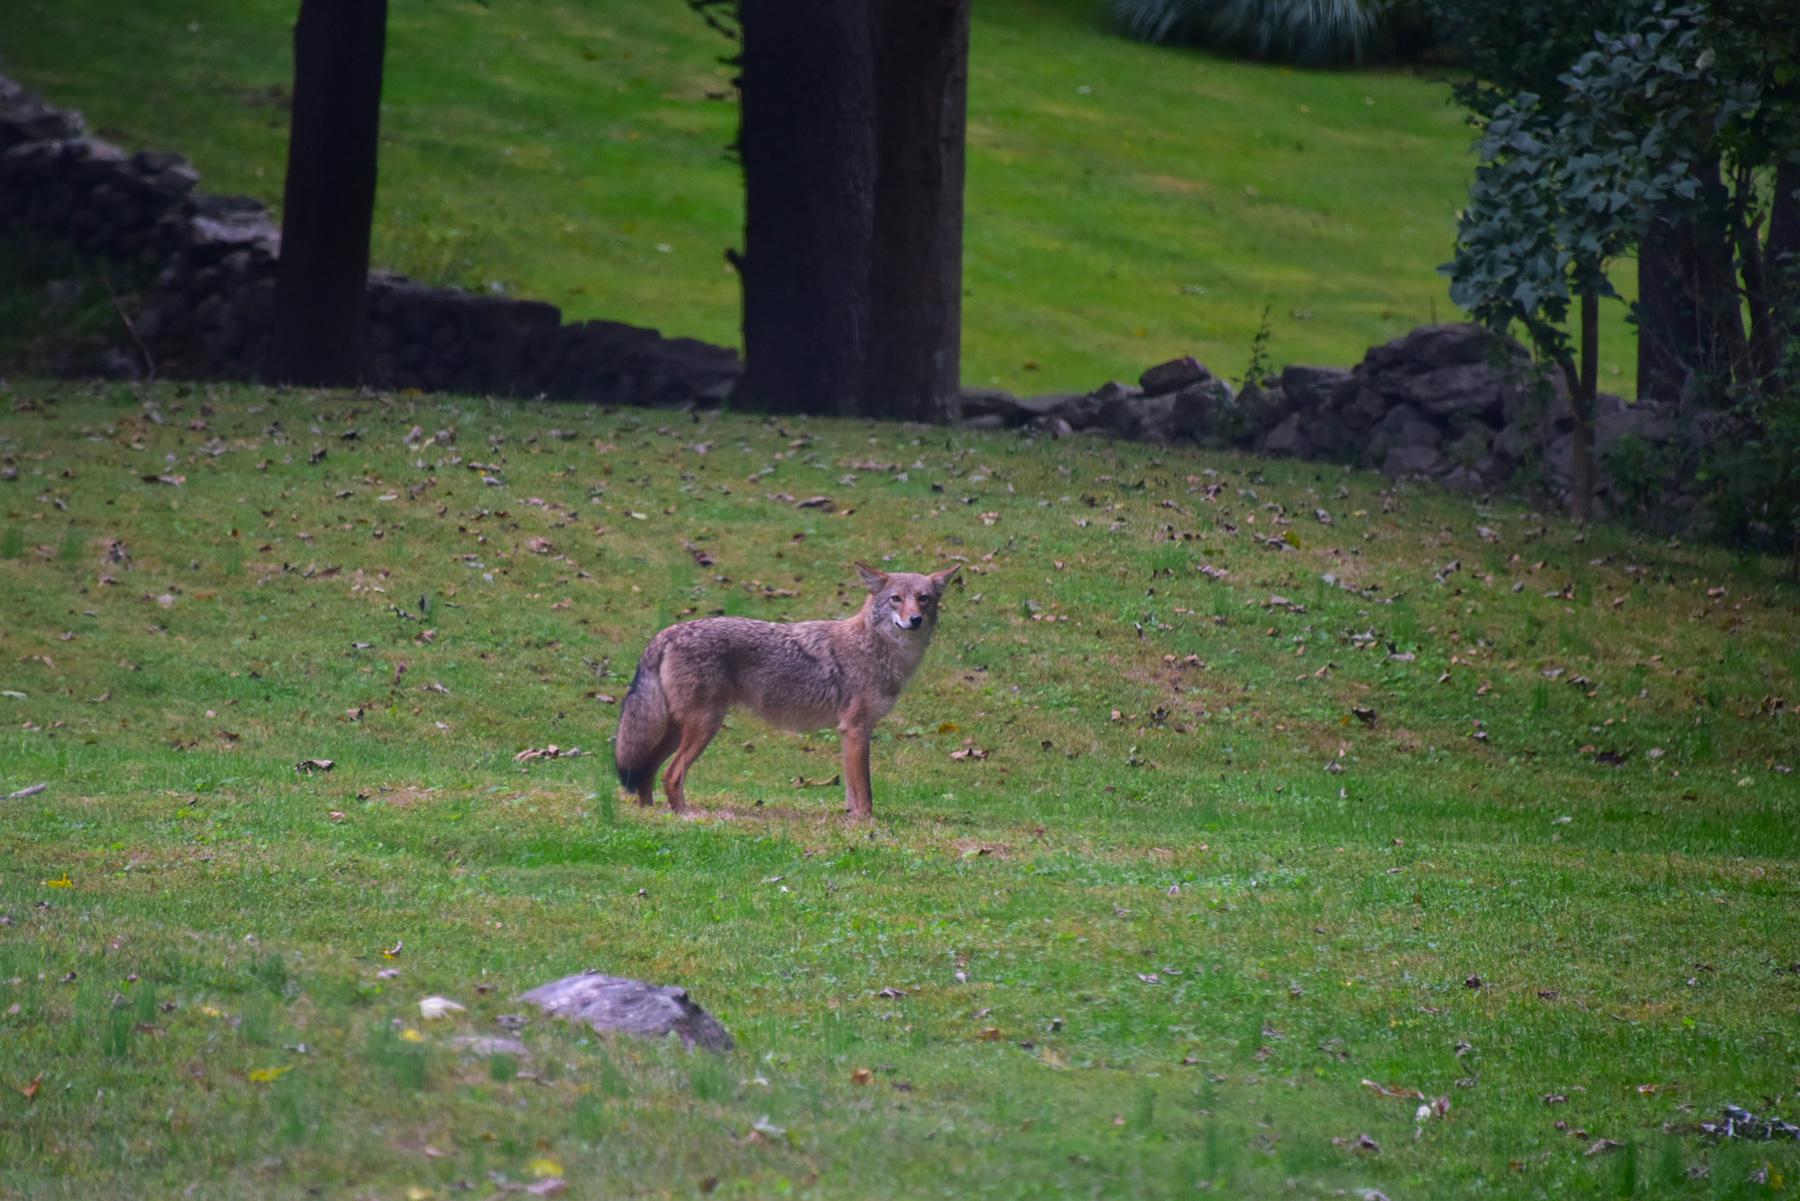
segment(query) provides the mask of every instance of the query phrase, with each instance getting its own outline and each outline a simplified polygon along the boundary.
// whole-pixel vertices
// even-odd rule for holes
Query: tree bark
[[[1698,340],[1686,278],[1691,274],[1693,223],[1666,211],[1655,216],[1638,252],[1637,349],[1637,399],[1673,405],[1680,402],[1691,361],[1697,354]]]
[[[1663,211],[1655,217],[1639,248],[1639,398],[1668,402],[1691,401],[1713,405],[1724,403],[1732,382],[1746,383],[1752,373],[1735,261],[1731,197],[1722,179],[1719,160],[1715,157],[1694,167],[1700,183],[1698,212]]]
[[[1777,363],[1778,344],[1774,317],[1772,287],[1767,271],[1763,245],[1759,231],[1762,217],[1750,218],[1747,213],[1740,213],[1734,223],[1734,233],[1741,270],[1745,305],[1749,313],[1748,359],[1756,390],[1760,391],[1772,385]]]
[[[1783,339],[1800,335],[1800,160],[1786,160],[1777,166],[1764,259],[1767,274],[1775,338],[1778,346]]]
[[[777,411],[840,413],[858,411],[870,317],[869,279],[875,169],[870,19],[866,0],[743,0],[739,11],[743,36],[741,142],[746,194],[745,252],[738,264],[743,285],[743,332],[746,368],[736,395],[755,406]]]
[[[303,0],[294,34],[294,87],[282,230],[267,371],[273,381],[313,385],[354,384],[363,371],[362,323],[377,172],[379,115],[388,0]]]
[[[1714,403],[1722,402],[1731,383],[1747,384],[1750,374],[1748,343],[1745,333],[1730,219],[1730,196],[1722,178],[1720,163],[1716,157],[1698,165],[1703,208],[1695,223],[1695,303],[1700,321],[1702,378]]]
[[[1591,290],[1582,294],[1580,313],[1581,335],[1579,380],[1571,396],[1571,410],[1574,422],[1572,434],[1572,515],[1577,522],[1584,524],[1590,519],[1595,487],[1594,452],[1594,417],[1598,375],[1599,295]]]
[[[960,333],[964,172],[970,0],[873,0],[877,170],[871,272],[871,325],[862,406],[866,414],[935,422],[960,419]]]

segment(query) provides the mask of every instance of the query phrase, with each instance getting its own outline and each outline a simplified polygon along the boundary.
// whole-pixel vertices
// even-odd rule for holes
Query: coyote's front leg
[[[842,772],[845,785],[847,810],[854,818],[865,819],[872,816],[872,793],[870,777],[870,740],[873,724],[860,714],[853,714],[840,721],[839,728],[842,751]]]

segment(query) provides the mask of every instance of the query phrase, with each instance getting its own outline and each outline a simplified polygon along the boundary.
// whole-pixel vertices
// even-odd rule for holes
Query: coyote
[[[719,730],[729,707],[744,706],[775,726],[804,732],[835,724],[840,734],[847,809],[855,817],[868,818],[872,811],[869,762],[871,729],[891,709],[921,661],[934,631],[942,592],[961,564],[929,574],[885,573],[856,561],[855,567],[869,594],[859,612],[845,619],[776,623],[733,617],[707,618],[666,627],[652,639],[641,658],[624,701],[614,746],[619,781],[645,806],[652,804],[655,771],[669,759],[663,784],[672,811],[685,809],[685,775]]]

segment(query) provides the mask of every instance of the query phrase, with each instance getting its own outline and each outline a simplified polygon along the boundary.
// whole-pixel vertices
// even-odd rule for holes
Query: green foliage
[[[1774,381],[1739,396],[1733,410],[1731,434],[1709,441],[1702,479],[1707,486],[1707,499],[1720,536],[1733,543],[1790,557],[1790,569],[1800,573],[1800,337],[1789,337],[1783,349],[1782,364]]]
[[[1683,515],[1669,508],[1666,500],[1670,481],[1683,478],[1691,467],[1688,450],[1677,441],[1654,445],[1635,435],[1627,435],[1612,445],[1603,457],[1604,473],[1610,484],[1615,513],[1637,526],[1671,533]]]
[[[1597,36],[1598,47],[1575,61],[1549,98],[1529,90],[1489,104],[1477,150],[1480,162],[1459,227],[1451,273],[1453,299],[1494,329],[1523,325],[1540,354],[1571,371],[1574,356],[1565,327],[1572,297],[1589,293],[1617,299],[1607,265],[1636,245],[1657,212],[1700,203],[1699,167],[1715,128],[1756,107],[1755,83],[1727,78],[1712,69],[1716,56],[1701,39],[1705,12],[1691,5],[1664,11],[1659,4],[1631,33]]]
[[[123,331],[107,289],[108,280],[129,312],[133,295],[150,281],[154,273],[137,264],[123,267],[65,245],[0,233],[0,363],[6,370],[41,373],[67,370],[64,361],[70,350],[94,345],[100,338],[121,338]]]
[[[1249,360],[1240,379],[1240,386],[1259,385],[1272,373],[1273,365],[1269,352],[1269,346],[1271,341],[1270,306],[1264,305],[1257,330],[1251,341]]]
[[[1469,110],[1475,123],[1482,124],[1523,92],[1554,108],[1561,98],[1561,78],[1581,55],[1593,47],[1597,32],[1632,28],[1650,8],[1650,0],[1421,0],[1435,38],[1454,53],[1467,73],[1454,85],[1456,97]]]
[[[1159,43],[1197,42],[1250,57],[1317,65],[1361,62],[1379,53],[1398,0],[1110,0],[1114,19],[1132,37]]]
[[[1570,271],[1575,262],[1562,236],[1570,213],[1563,203],[1564,156],[1555,129],[1533,93],[1523,93],[1498,107],[1489,119],[1478,147],[1479,162],[1467,207],[1460,213],[1454,260],[1444,268],[1452,276],[1451,298],[1488,327],[1505,332],[1515,323],[1523,324],[1540,355],[1565,366],[1572,364],[1571,344],[1564,329],[1572,293]]]

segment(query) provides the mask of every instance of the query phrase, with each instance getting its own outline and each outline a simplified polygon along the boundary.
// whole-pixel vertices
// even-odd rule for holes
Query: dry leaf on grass
[[[1363,1087],[1382,1097],[1417,1100],[1425,1100],[1425,1094],[1420,1090],[1403,1086],[1392,1086],[1384,1085],[1370,1079],[1364,1078],[1360,1082]]]
[[[522,763],[538,759],[551,759],[579,757],[585,753],[578,747],[561,748],[553,744],[543,748],[529,748],[520,752],[514,756],[514,761]]]
[[[466,1006],[441,996],[434,995],[421,999],[417,1004],[422,1017],[427,1020],[438,1020],[466,1010]]]

